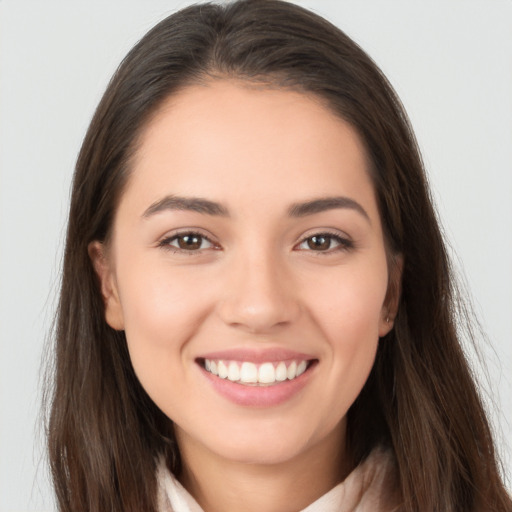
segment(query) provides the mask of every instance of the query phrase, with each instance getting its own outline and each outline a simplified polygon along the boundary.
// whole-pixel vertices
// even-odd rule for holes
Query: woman
[[[489,427],[456,334],[454,285],[413,135],[397,97],[374,63],[344,34],[324,20],[296,6],[278,1],[252,0],[222,6],[204,5],[187,8],[161,22],[139,42],[119,67],[93,118],[80,154],[74,180],[56,335],[56,380],[49,431],[52,472],[61,510],[306,510],[512,510],[512,506],[500,480]]]

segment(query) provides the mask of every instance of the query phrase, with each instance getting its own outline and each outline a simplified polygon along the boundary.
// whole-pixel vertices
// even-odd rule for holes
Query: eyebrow
[[[191,197],[184,197],[169,195],[154,203],[144,212],[143,217],[147,218],[157,213],[167,210],[178,210],[193,211],[198,213],[216,216],[229,216],[228,210],[223,206],[218,203],[206,199]]]
[[[292,204],[288,210],[289,217],[302,217],[334,209],[350,209],[355,211],[362,215],[366,220],[370,221],[370,217],[364,208],[357,202],[351,198],[340,196],[321,198],[299,203]]]
[[[147,208],[143,214],[144,219],[150,217],[160,212],[168,210],[176,210],[191,211],[206,215],[228,217],[230,216],[228,209],[219,203],[205,199],[196,197],[185,197],[172,195],[168,195]],[[295,218],[299,218],[315,214],[334,209],[350,209],[356,211],[370,222],[370,217],[363,207],[357,202],[351,198],[340,196],[320,198],[292,204],[288,209],[288,216]]]

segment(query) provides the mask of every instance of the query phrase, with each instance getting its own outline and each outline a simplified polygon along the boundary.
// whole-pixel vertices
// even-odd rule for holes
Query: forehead
[[[168,98],[147,125],[140,139],[127,192],[136,188],[138,196],[146,196],[154,201],[157,194],[172,193],[209,197],[219,201],[244,200],[246,205],[263,197],[282,202],[293,202],[295,193],[312,196],[333,195],[333,189],[371,201],[374,195],[364,146],[353,128],[321,103],[317,98],[289,90],[264,88],[223,80],[191,86]]]

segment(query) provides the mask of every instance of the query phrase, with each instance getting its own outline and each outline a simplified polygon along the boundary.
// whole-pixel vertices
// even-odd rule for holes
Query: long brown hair
[[[104,305],[87,250],[90,241],[108,239],[115,209],[131,171],[130,163],[143,128],[165,99],[189,84],[225,77],[303,92],[320,98],[331,110],[351,124],[365,143],[392,265],[394,254],[403,256],[400,306],[393,330],[381,341],[372,374],[348,414],[348,445],[357,464],[377,445],[388,445],[395,454],[403,511],[512,511],[512,504],[504,489],[496,461],[490,428],[457,334],[457,304],[452,273],[429,194],[420,154],[406,115],[394,91],[372,60],[345,34],[325,20],[301,7],[277,0],[245,0],[223,5],[205,4],[188,7],[158,23],[126,56],[112,79],[96,111],[86,135],[75,169],[65,251],[61,291],[54,335],[55,355],[48,432],[50,463],[60,511],[156,511],[155,460],[163,454],[173,472],[180,474],[180,455],[173,436],[172,422],[157,408],[140,385],[131,365],[123,332],[112,330],[104,320]]]

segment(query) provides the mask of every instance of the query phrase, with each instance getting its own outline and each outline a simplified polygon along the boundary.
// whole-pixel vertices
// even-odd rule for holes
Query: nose
[[[269,252],[260,251],[245,257],[241,256],[235,261],[231,261],[226,271],[229,275],[227,281],[229,285],[221,302],[218,309],[222,321],[231,326],[239,328],[251,333],[260,334],[272,333],[280,327],[293,323],[298,317],[300,310],[300,302],[294,290],[294,280],[286,264],[277,257]]]

